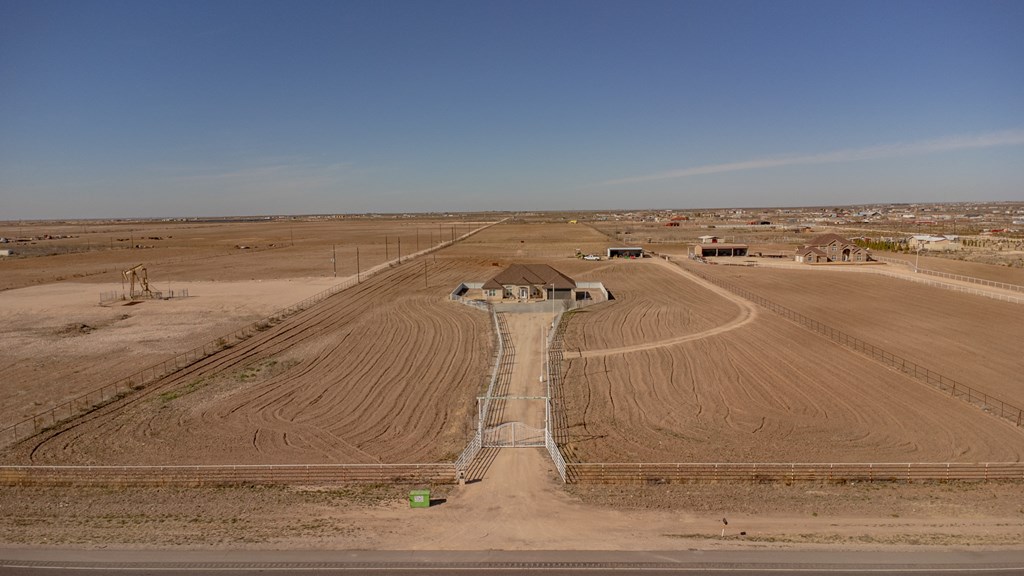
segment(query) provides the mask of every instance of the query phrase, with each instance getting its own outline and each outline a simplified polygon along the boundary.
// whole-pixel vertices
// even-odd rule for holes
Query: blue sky
[[[83,1],[0,0],[0,219],[305,213],[699,207],[1024,199],[1024,1],[871,1],[625,2],[582,1],[436,2]]]

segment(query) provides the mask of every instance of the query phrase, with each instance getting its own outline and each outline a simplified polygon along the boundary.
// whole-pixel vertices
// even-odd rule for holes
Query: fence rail
[[[476,431],[467,446],[459,456],[454,465],[458,473],[465,474],[483,446],[483,427],[487,420],[491,399],[494,395],[496,385],[504,358],[504,342],[505,338],[496,311],[491,308],[491,313],[496,343],[496,352],[491,374],[484,399],[479,401],[483,403],[478,407],[478,421]]]
[[[551,434],[550,428],[545,430],[545,447],[552,459],[557,471],[563,482],[568,482],[568,475],[567,464],[558,446],[555,442]]]
[[[1024,480],[1024,462],[1005,463],[569,463],[565,465],[571,483],[644,484],[729,481],[774,482],[807,481],[893,481]]]
[[[1024,296],[1020,297],[987,290],[924,278],[910,274],[892,272],[872,266],[858,265],[851,266],[836,264],[781,264],[775,263],[767,264],[752,262],[745,262],[738,265],[760,267],[769,269],[810,270],[824,270],[836,272],[859,273],[871,273],[888,277],[924,284],[930,286],[984,297],[1004,302],[1019,304],[1024,304]]]
[[[0,447],[9,445],[44,431],[90,410],[119,399],[161,378],[187,367],[224,349],[233,346],[297,313],[338,293],[359,284],[362,279],[358,277],[344,281],[290,306],[279,310],[264,318],[162,362],[152,365],[113,382],[87,392],[32,416],[0,428]],[[361,277],[367,278],[386,270],[398,263],[448,247],[494,225],[490,223],[458,237],[451,241],[445,241],[413,254],[390,260],[362,272]]]
[[[90,486],[127,485],[139,486],[152,485],[234,485],[258,484],[279,485],[375,483],[452,483],[456,473],[453,463],[428,463],[421,464],[226,465],[192,466],[0,466],[0,485]]]
[[[1012,291],[1024,293],[1024,286],[961,275],[921,268],[917,268],[916,272],[922,274],[944,278],[958,281],[977,284]],[[876,256],[872,257],[884,262],[903,265],[913,268],[913,263],[906,260],[888,257]]]
[[[825,336],[834,342],[860,353],[908,375],[981,409],[985,412],[1009,421],[1019,427],[1024,425],[1024,409],[906,359],[769,300],[738,286],[707,273],[695,266],[689,266],[688,270],[711,282],[753,302],[802,326]]]

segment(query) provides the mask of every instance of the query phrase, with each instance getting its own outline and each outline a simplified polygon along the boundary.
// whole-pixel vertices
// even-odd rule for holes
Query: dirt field
[[[923,254],[919,258],[914,254],[901,254],[881,252],[879,255],[906,261],[911,268],[915,263],[921,268],[951,274],[966,276],[993,281],[1024,286],[1024,268],[1017,268],[957,260]]]
[[[1024,309],[1019,305],[869,273],[820,270],[803,270],[709,266],[706,271],[782,305],[963,383],[1019,406],[1024,406],[1024,388],[1021,383],[1024,361],[1020,353],[1024,335]]]
[[[163,385],[126,399],[123,411],[110,407],[7,453],[3,461],[25,463],[421,462],[451,458],[464,447],[473,423],[474,401],[491,368],[490,320],[484,313],[446,300],[459,280],[484,280],[510,261],[547,262],[579,280],[602,280],[617,299],[574,314],[567,333],[564,392],[569,406],[570,456],[586,461],[986,461],[1019,460],[1024,452],[1024,433],[657,262],[584,262],[571,257],[576,250],[599,252],[612,243],[585,225],[499,225],[445,250],[422,260],[399,266],[169,378]],[[435,486],[436,507],[410,511],[405,500],[409,487],[128,489],[0,487],[0,546],[113,546],[446,549],[671,549],[825,545],[863,549],[916,546],[1019,546],[1024,539],[1024,515],[1017,484],[777,484],[563,487],[540,448],[485,452],[480,481],[463,487]],[[36,368],[99,379],[108,360],[113,374],[165,346],[184,346],[219,327],[263,314],[334,282],[319,272],[329,237],[295,246],[226,253],[174,264],[195,298],[100,310],[94,296],[118,270],[67,258],[33,273],[13,259],[16,281],[0,297],[11,352],[1,357],[3,408],[15,397],[21,412],[50,396],[7,379],[17,369],[29,379],[35,350],[53,349]],[[899,301],[891,309],[900,321],[914,326],[909,314],[961,318],[960,308],[921,306],[903,315]],[[1018,354],[997,347],[993,370],[1004,370]],[[976,338],[992,324],[966,321],[962,338]],[[1011,317],[992,330],[1017,335]],[[229,283],[242,270],[257,281]],[[46,279],[84,274],[74,283]],[[539,349],[537,341],[522,340],[523,349]],[[368,226],[352,238],[380,233]],[[733,532],[720,536],[724,516]],[[224,243],[239,243],[225,227]]]
[[[522,550],[672,550],[800,548],[878,550],[1019,549],[1024,541],[1024,513],[1018,483],[881,484],[833,485],[807,484],[727,484],[647,486],[561,486],[541,448],[492,451],[484,456],[490,463],[482,481],[461,487],[435,485],[430,493],[435,504],[428,509],[409,510],[407,502],[409,486],[185,488],[42,488],[0,487],[0,558],[4,547],[83,548],[261,549]]]
[[[352,463],[433,461],[451,459],[465,445],[471,425],[472,402],[489,368],[491,339],[487,315],[445,299],[451,286],[484,266],[442,260],[428,264],[428,285],[424,286],[423,262],[408,263],[373,278],[228,349],[175,374],[130,397],[16,449],[8,457],[9,462],[118,464],[339,462]]]
[[[121,271],[142,262],[146,265],[155,288],[162,290],[170,283],[186,281],[241,281],[335,276],[331,258],[336,254],[338,278],[353,275],[357,272],[356,248],[359,247],[359,265],[364,271],[398,255],[400,242],[403,255],[449,240],[479,226],[479,219],[469,218],[428,219],[424,218],[364,217],[336,219],[282,219],[245,222],[176,222],[154,221],[96,223],[24,223],[0,222],[0,238],[39,237],[30,243],[14,243],[5,245],[16,251],[17,257],[0,258],[0,291],[9,289],[68,280],[121,284]],[[65,238],[42,239],[46,235]]]
[[[616,327],[619,321],[611,312],[616,305],[645,306],[631,301],[651,298],[643,291],[621,291],[625,298],[572,317],[566,340],[566,350],[581,350],[575,355],[567,351],[564,385],[571,442],[568,451],[577,461],[672,462],[792,462],[1018,461],[1024,453],[1024,434],[1015,428],[833,344],[770,313],[760,313],[756,319],[730,331],[666,346],[610,355],[591,355],[578,335]],[[659,262],[642,262],[635,266],[628,280],[642,286],[644,276],[660,277],[666,268]],[[695,283],[683,275],[675,274],[678,284]],[[722,297],[718,307],[736,306]]]
[[[612,287],[613,300],[585,308],[575,313],[577,318],[593,315],[602,317],[600,322],[574,321],[568,324],[565,341],[566,349],[599,350],[655,342],[712,329],[727,323],[740,313],[739,307],[696,282],[680,282],[677,274],[660,267],[652,267],[632,261],[597,262],[590,273],[601,278],[607,287]]]
[[[352,217],[340,219],[300,218],[235,222],[128,221],[122,222],[0,222],[0,237],[40,239],[8,244],[19,256],[0,259],[0,332],[6,345],[0,351],[0,423],[6,425],[39,412],[232,331],[323,290],[350,276],[397,257],[400,246],[404,256],[480,226],[471,218]],[[188,292],[191,298],[144,302],[131,306],[98,307],[100,293],[125,291],[120,271],[140,263],[146,264],[153,290]],[[337,255],[337,278],[331,259]]]

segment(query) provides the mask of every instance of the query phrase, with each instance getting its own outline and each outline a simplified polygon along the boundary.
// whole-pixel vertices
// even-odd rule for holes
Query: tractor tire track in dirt
[[[429,269],[431,288],[423,288],[422,261],[401,265],[268,328],[235,346],[194,363],[136,393],[9,449],[4,460],[62,464],[269,463],[434,461],[449,456],[469,437],[473,399],[485,376],[490,355],[489,319],[478,311],[445,300],[443,296],[452,285],[485,269],[482,262],[441,259]],[[273,365],[279,367],[260,380],[246,381],[244,369]]]

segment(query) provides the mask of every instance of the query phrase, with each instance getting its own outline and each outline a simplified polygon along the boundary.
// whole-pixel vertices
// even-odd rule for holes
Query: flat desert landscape
[[[356,276],[355,247],[360,247],[360,271],[379,269],[371,276],[115,401],[3,449],[2,463],[43,465],[344,464],[452,462],[474,436],[477,404],[494,368],[495,335],[490,314],[449,299],[459,282],[482,282],[512,263],[547,263],[578,281],[600,281],[613,298],[563,315],[561,381],[554,395],[555,435],[568,462],[748,462],[1019,462],[1024,454],[1024,434],[1019,428],[826,339],[700,277],[695,271],[731,282],[1011,402],[1024,404],[1017,342],[1024,340],[1020,306],[934,288],[872,273],[728,267],[656,258],[585,261],[576,254],[601,254],[614,242],[593,227],[566,223],[470,217],[457,224],[415,219],[296,222],[293,227],[277,222],[132,224],[133,234],[176,239],[168,248],[105,249],[1,261],[0,317],[7,345],[0,353],[2,420],[5,426],[217,337]],[[752,487],[745,485],[565,487],[544,451],[518,448],[482,451],[471,486],[434,486],[448,501],[435,520],[455,526],[496,493],[537,500],[530,510],[557,509],[585,524],[599,518],[626,529],[618,510],[653,509],[644,521],[658,527],[660,546],[693,545],[719,529],[699,518],[720,511],[741,513],[766,538],[788,543],[851,542],[863,532],[882,533],[871,545],[900,544],[934,531],[934,520],[955,514],[947,487],[885,485],[885,498],[854,486]],[[352,487],[321,497],[307,488],[236,492],[253,506],[263,500],[315,510],[339,499],[351,502],[366,525],[397,519],[393,492]],[[340,517],[305,531],[258,514],[239,526],[284,526],[280,538],[256,529],[252,543],[330,542],[334,545],[394,546],[388,537],[357,531],[325,541],[320,531],[339,527]],[[955,532],[982,533],[999,523],[1002,530],[964,541],[1004,546],[1024,532],[1024,509],[979,506],[983,519],[947,529],[930,544],[955,542]],[[98,294],[120,289],[119,269],[145,261],[155,288],[189,291],[186,297],[100,304]],[[502,312],[518,363],[539,362],[537,328],[547,316]],[[45,501],[49,488],[3,487],[7,522],[51,517],[21,500]],[[9,543],[49,537],[78,545],[109,537],[135,543],[126,531],[89,529],[80,541],[32,522],[31,538],[4,533]],[[841,534],[815,523],[820,537],[796,537],[792,517],[814,511],[854,527]],[[448,247],[392,265],[401,239],[404,254],[483,228]],[[1010,497],[1017,485],[998,483],[965,490],[981,499]],[[667,514],[688,510],[701,528],[694,533],[673,531]],[[197,488],[218,518],[241,515],[237,506]],[[118,508],[103,489],[81,488],[100,510]],[[472,548],[494,543],[464,528],[455,541]],[[877,526],[890,508],[914,517],[884,530]],[[189,537],[163,539],[151,531],[137,542],[195,545]],[[912,502],[948,502],[926,508],[893,505],[903,494]],[[408,538],[416,523],[395,525],[394,538]],[[164,509],[157,506],[141,523],[144,534]],[[225,526],[222,543],[239,544],[239,532]],[[531,522],[525,511],[508,517],[508,522]],[[544,393],[520,372],[521,386]],[[569,537],[550,525],[546,538]],[[98,226],[97,235],[126,235]],[[198,238],[216,238],[215,246],[200,245]]]

